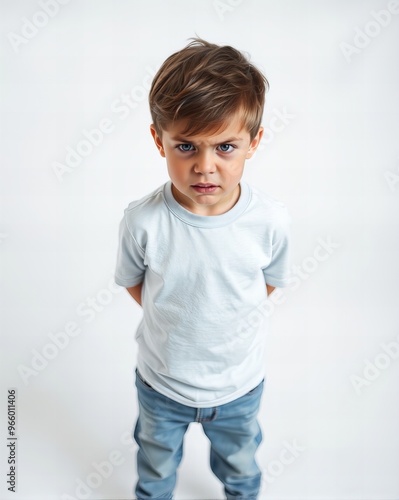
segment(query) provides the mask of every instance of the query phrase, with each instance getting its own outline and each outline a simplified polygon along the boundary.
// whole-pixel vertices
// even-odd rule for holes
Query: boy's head
[[[158,136],[162,137],[162,131],[167,129],[177,121],[185,120],[186,128],[183,132],[188,135],[218,130],[239,113],[244,128],[248,131],[252,140],[260,128],[268,82],[264,75],[248,61],[242,53],[229,46],[220,46],[209,43],[199,38],[195,38],[184,48],[168,57],[157,72],[152,83],[149,99],[153,124]]]
[[[240,197],[240,183],[246,159],[251,158],[258,146],[263,132],[261,125],[265,96],[268,85],[266,78],[237,50],[228,46],[218,46],[195,38],[188,46],[166,59],[154,78],[150,92],[150,108],[153,121],[151,132],[160,154],[166,159],[174,197],[185,209],[201,215],[219,215],[231,209]]]

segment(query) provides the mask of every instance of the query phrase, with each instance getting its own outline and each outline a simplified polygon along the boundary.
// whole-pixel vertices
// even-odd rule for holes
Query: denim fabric
[[[136,383],[139,405],[139,415],[133,436],[139,446],[137,457],[138,479],[135,492],[138,500],[151,499],[172,499],[176,481],[176,472],[183,455],[183,439],[190,423],[197,422],[202,424],[204,432],[211,442],[210,465],[213,472],[223,484],[227,499],[256,500],[260,488],[261,473],[254,456],[263,436],[257,420],[257,416],[264,385],[263,381],[247,394],[227,404],[209,408],[196,408],[180,404],[159,393],[146,383],[136,369]]]

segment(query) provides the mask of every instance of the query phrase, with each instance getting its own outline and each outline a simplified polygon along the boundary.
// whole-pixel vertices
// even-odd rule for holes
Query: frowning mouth
[[[204,194],[212,193],[218,189],[220,187],[218,186],[213,184],[207,183],[199,183],[197,184],[192,186],[195,191],[201,193],[206,193]]]

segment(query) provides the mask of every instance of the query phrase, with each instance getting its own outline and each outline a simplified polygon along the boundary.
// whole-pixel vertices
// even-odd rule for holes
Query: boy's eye
[[[177,145],[177,149],[182,152],[191,152],[195,151],[195,146],[189,143],[183,143],[185,144],[181,144]],[[229,144],[220,144],[217,148],[220,152],[225,153],[231,153],[235,146]]]
[[[178,149],[183,152],[189,152],[193,151],[194,147],[192,144],[188,144],[182,144],[178,145]]]
[[[221,152],[226,153],[231,152],[234,147],[230,144],[222,144],[218,146]]]

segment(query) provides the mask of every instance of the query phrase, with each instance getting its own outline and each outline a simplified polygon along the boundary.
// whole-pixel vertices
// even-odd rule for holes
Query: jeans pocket
[[[263,388],[264,383],[264,379],[263,379],[260,384],[259,384],[247,393],[246,396],[249,396],[256,392],[258,390],[262,388]]]
[[[149,389],[154,390],[151,385],[148,384],[145,380],[140,373],[136,367],[136,374],[138,379],[145,387]]]

